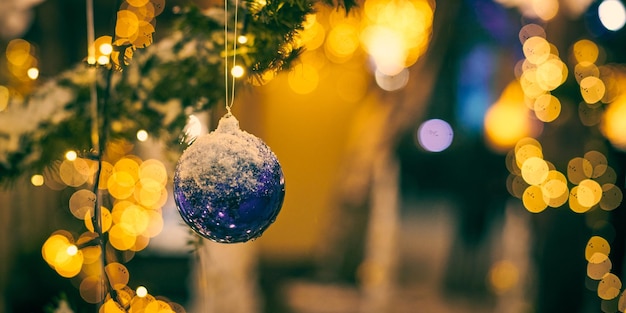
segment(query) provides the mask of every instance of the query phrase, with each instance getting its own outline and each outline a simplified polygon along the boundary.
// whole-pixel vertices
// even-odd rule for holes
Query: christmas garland
[[[179,151],[182,132],[189,114],[210,108],[224,101],[224,10],[215,7],[204,12],[194,6],[181,10],[172,33],[158,42],[142,50],[129,50],[134,53],[133,60],[123,67],[123,72],[110,73],[110,68],[103,66],[98,67],[98,94],[107,94],[105,114],[109,120],[108,135],[111,139],[121,138],[132,141],[138,130],[145,130],[153,136],[162,138],[175,151]],[[68,150],[74,150],[86,154],[91,147],[89,135],[92,122],[89,113],[90,64],[80,64],[49,81],[25,98],[11,97],[7,109],[0,113],[0,182],[8,182],[24,174],[40,173]],[[259,81],[289,67],[302,51],[295,39],[307,15],[313,12],[314,0],[271,0],[260,2],[247,0],[242,2],[244,18],[239,32],[247,37],[247,43],[238,45],[236,62],[247,69],[248,79]],[[108,74],[112,75],[109,93],[105,88]]]

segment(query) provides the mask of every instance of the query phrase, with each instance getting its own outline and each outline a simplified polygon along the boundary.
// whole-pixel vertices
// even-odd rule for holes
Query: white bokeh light
[[[452,142],[454,133],[450,124],[443,120],[439,119],[430,119],[421,124],[419,128],[418,127],[417,137],[419,145],[426,150],[432,152],[441,152],[448,148]]]
[[[147,296],[148,295],[148,291],[147,291],[146,287],[142,286],[140,286],[136,289],[136,293],[137,297],[142,298]]]
[[[599,5],[598,10],[598,15],[601,22],[603,26],[607,29],[612,31],[616,31],[622,28],[626,23],[626,9],[622,3],[618,0],[605,0]]]
[[[136,136],[139,141],[144,142],[148,139],[149,135],[147,131],[142,129],[137,132]]]
[[[393,91],[398,90],[406,86],[408,82],[409,78],[409,71],[405,68],[397,74],[392,76],[386,75],[378,70],[376,70],[375,75],[375,80],[378,86],[382,89],[388,91]]]

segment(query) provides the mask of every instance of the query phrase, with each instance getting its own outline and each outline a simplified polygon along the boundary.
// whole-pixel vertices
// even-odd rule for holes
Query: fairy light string
[[[105,108],[110,96],[113,74],[114,70],[110,69],[107,73],[105,89],[102,97],[98,97],[97,90],[96,68],[94,66],[94,80],[91,85],[91,89],[90,96],[91,104],[90,108],[92,120],[91,130],[92,148],[92,157],[98,164],[94,179],[93,192],[96,196],[93,212],[92,221],[94,231],[97,235],[97,238],[101,252],[101,256],[100,263],[102,271],[101,280],[101,297],[100,306],[103,306],[108,288],[114,301],[119,302],[117,298],[117,294],[108,277],[105,268],[107,264],[106,251],[106,247],[107,241],[104,234],[102,216],[102,198],[99,186],[100,179],[102,175],[104,150],[105,151],[107,140],[106,132],[109,126],[109,120],[106,113]],[[87,0],[87,6],[88,59],[89,64],[92,59],[95,61],[95,41],[93,11],[93,0]],[[117,8],[120,6],[121,0],[116,0],[114,7],[114,12],[112,22],[112,28],[115,34],[115,29],[117,22]]]
[[[89,71],[91,75],[92,80],[90,84],[90,105],[89,109],[91,120],[90,136],[91,140],[92,158],[98,162],[98,169],[95,174],[94,185],[92,190],[96,197],[94,204],[92,223],[94,227],[94,232],[98,235],[98,239],[97,243],[101,250],[100,267],[103,273],[101,283],[103,287],[105,283],[104,272],[104,267],[106,263],[105,251],[106,247],[103,238],[102,223],[100,205],[100,195],[98,189],[102,166],[102,153],[101,140],[99,128],[99,108],[97,88],[97,77],[95,45],[95,27],[93,11],[94,11],[93,0],[86,0],[86,7],[87,47],[88,55],[87,60],[88,66],[92,66]],[[104,299],[104,293],[102,295],[101,299]],[[105,288],[101,288],[103,293]]]

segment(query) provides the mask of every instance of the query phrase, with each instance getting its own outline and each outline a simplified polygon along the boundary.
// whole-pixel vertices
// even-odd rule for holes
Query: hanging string
[[[238,34],[237,36],[238,24],[238,0],[235,0],[234,26],[234,30],[233,31],[234,34],[233,39],[234,37],[233,44],[233,68],[236,64],[237,50]],[[232,75],[231,97],[230,101],[231,101],[229,105],[228,106],[228,110],[230,113],[230,109],[234,103],[235,93],[235,79],[236,79],[235,75]]]
[[[90,85],[90,104],[89,108],[90,116],[92,122],[90,131],[93,154],[99,154],[99,142],[98,117],[97,94],[96,77],[97,73],[95,67],[92,67],[89,71],[92,81]],[[86,0],[87,37],[87,45],[88,54],[87,61],[89,66],[95,66],[96,62],[94,21],[93,8],[93,0]]]
[[[225,106],[229,114],[230,113],[229,98],[229,90],[228,85],[229,87],[228,74],[228,22],[229,18],[228,13],[228,0],[224,0],[224,77],[225,91],[224,89],[225,95]]]
[[[229,114],[231,113],[231,108],[234,104],[235,92],[235,81],[236,77],[232,74],[232,82],[230,88],[230,98],[229,95],[229,84],[228,75],[229,71],[228,60],[228,22],[229,18],[228,11],[228,0],[224,0],[224,10],[225,14],[224,21],[224,50],[225,60],[224,64],[225,80],[225,106]],[[236,63],[237,51],[237,45],[238,37],[237,39],[238,19],[238,0],[234,0],[235,4],[234,20],[233,41],[233,57],[232,64],[234,67]]]
[[[93,0],[86,0],[87,33],[88,55],[87,60],[89,65],[92,66],[89,70],[92,80],[90,84],[90,106],[89,108],[91,120],[91,127],[92,157],[100,161],[102,152],[101,145],[100,146],[99,123],[97,85],[97,78],[95,51],[95,34],[94,27],[93,4]],[[97,199],[94,209],[93,221],[94,229],[100,236],[102,231],[101,226],[100,212]],[[94,182],[94,193],[98,195],[99,170],[98,175]]]

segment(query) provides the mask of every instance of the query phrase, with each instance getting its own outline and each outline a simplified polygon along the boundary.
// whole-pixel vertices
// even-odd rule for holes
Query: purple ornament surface
[[[275,155],[262,140],[240,129],[238,121],[234,116],[228,114],[221,118],[216,130],[199,138],[183,152],[176,167],[174,178],[174,197],[179,212],[183,220],[198,234],[213,241],[224,243],[244,242],[258,237],[274,222],[282,206],[285,193],[285,184],[283,172]]]

